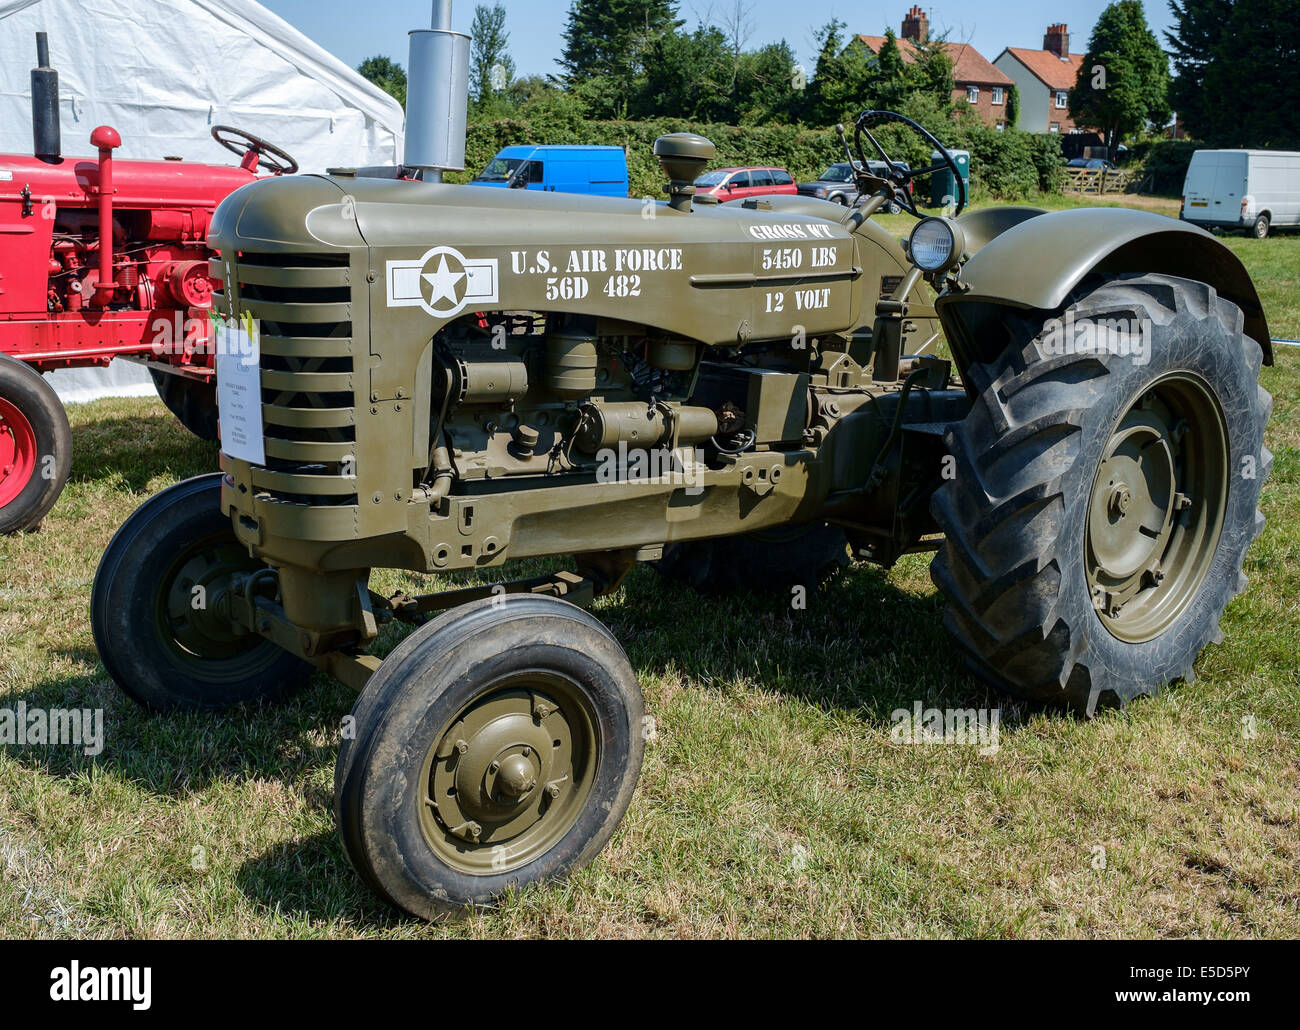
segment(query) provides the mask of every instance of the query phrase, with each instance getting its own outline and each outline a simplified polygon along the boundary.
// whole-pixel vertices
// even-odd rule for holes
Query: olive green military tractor
[[[214,214],[216,307],[257,344],[250,388],[222,396],[223,471],[165,489],[126,520],[104,555],[93,587],[93,632],[106,669],[128,694],[152,709],[207,708],[283,697],[320,668],[360,691],[336,764],[336,813],[346,853],[379,896],[422,918],[486,906],[508,888],[563,874],[592,860],[628,807],[641,766],[645,717],[637,680],[619,642],[583,607],[643,561],[704,591],[790,584],[856,558],[888,566],[905,553],[936,550],[931,575],[947,600],[946,625],[975,674],[1021,697],[1091,711],[1190,677],[1230,598],[1244,587],[1243,556],[1263,524],[1256,506],[1271,460],[1262,440],[1272,402],[1256,381],[1272,350],[1259,298],[1240,262],[1207,232],[1137,210],[992,207],[970,213],[952,161],[902,172],[879,141],[878,125],[899,122],[946,155],[930,133],[894,113],[866,111],[853,128],[861,201],[849,208],[800,196],[708,203],[690,185],[715,152],[707,139],[680,133],[656,141],[669,200],[609,199],[332,175],[269,179],[239,189]],[[573,556],[575,571],[419,596],[372,591],[371,569],[478,573],[539,556]],[[950,213],[923,218],[905,185],[948,167],[960,188]],[[871,219],[893,202],[920,219],[904,244]],[[370,646],[394,620],[416,626],[382,661]],[[868,145],[893,177],[868,173]]]

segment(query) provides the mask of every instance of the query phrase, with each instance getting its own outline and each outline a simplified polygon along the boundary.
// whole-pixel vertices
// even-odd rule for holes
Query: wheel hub
[[[34,474],[36,463],[36,437],[30,422],[16,406],[7,400],[0,398],[0,507],[7,505],[21,494]]]
[[[595,752],[593,722],[572,691],[552,690],[542,674],[531,674],[527,687],[499,687],[485,692],[441,733],[425,763],[424,781],[428,786],[423,823],[426,838],[443,859],[466,872],[485,874],[519,866],[554,844],[571,826],[590,787]]]
[[[1113,635],[1132,642],[1149,639],[1168,627],[1195,594],[1216,548],[1226,502],[1228,456],[1225,422],[1216,400],[1202,379],[1177,372],[1157,381],[1123,416],[1103,451],[1088,503],[1086,538],[1087,579],[1094,606]]]
[[[176,655],[184,660],[212,661],[235,657],[261,644],[261,638],[250,634],[231,620],[229,609],[229,594],[233,576],[250,570],[248,554],[233,539],[207,543],[197,542],[194,548],[178,558],[176,563],[163,575],[157,601],[158,609],[156,624],[164,641]]]

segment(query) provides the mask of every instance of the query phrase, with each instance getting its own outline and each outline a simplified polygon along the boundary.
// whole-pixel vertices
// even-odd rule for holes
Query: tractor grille
[[[315,507],[357,505],[355,454],[356,434],[351,276],[347,254],[316,255],[242,252],[234,264],[233,274],[238,284],[239,312],[248,311],[260,324],[260,369],[266,465],[252,470],[252,482],[261,500]],[[212,265],[214,282],[221,282],[219,262]],[[220,294],[213,301],[219,310],[226,306]]]

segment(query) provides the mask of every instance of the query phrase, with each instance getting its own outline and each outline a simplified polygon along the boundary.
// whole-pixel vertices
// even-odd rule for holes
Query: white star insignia
[[[449,300],[453,305],[457,303],[456,286],[467,276],[465,271],[455,272],[449,271],[446,255],[439,255],[439,268],[433,273],[422,273],[422,279],[431,285],[431,295],[428,301],[431,307],[436,306],[440,300]]]

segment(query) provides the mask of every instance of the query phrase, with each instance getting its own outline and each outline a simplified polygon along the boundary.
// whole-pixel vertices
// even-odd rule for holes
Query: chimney
[[[914,5],[902,21],[901,38],[920,44],[926,43],[928,39],[928,20],[924,11],[919,6]]]
[[[1065,22],[1048,26],[1044,38],[1043,49],[1055,53],[1061,61],[1069,60],[1069,37],[1068,28]]]

